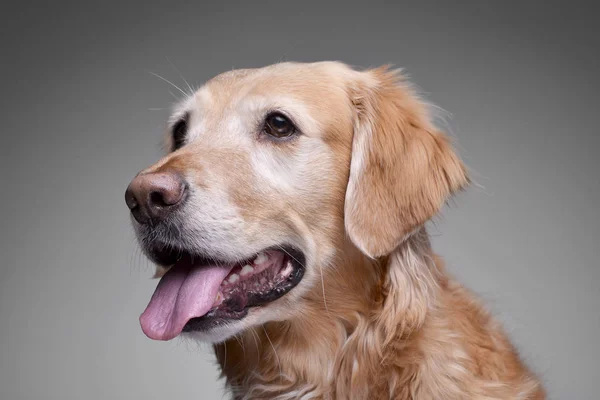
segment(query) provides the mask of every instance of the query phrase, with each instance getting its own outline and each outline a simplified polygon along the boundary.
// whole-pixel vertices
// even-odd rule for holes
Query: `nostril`
[[[154,182],[156,183],[148,195],[148,200],[151,206],[166,208],[177,205],[182,201],[186,186],[182,181],[170,178],[163,181]]]
[[[125,198],[126,204],[130,210],[133,210],[140,207],[136,197],[131,189],[128,189],[125,194]]]
[[[165,200],[165,198],[162,192],[156,191],[154,191],[149,194],[149,200],[150,204],[154,206],[165,207],[169,206]]]

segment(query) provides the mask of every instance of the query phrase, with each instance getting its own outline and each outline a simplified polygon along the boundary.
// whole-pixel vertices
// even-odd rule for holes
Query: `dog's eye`
[[[173,145],[173,150],[176,150],[180,148],[184,145],[188,129],[188,116],[186,115],[183,119],[179,120],[172,128]]]
[[[267,116],[265,120],[265,124],[263,130],[267,134],[272,136],[276,138],[285,138],[295,134],[297,130],[293,123],[285,116],[280,113],[272,113]]]

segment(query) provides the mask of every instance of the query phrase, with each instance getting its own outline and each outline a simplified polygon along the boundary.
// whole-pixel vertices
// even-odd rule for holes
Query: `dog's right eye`
[[[291,122],[289,118],[278,112],[275,112],[268,115],[265,120],[265,124],[262,131],[269,135],[278,139],[283,139],[289,137],[293,135],[297,132],[295,125]]]
[[[174,151],[182,147],[185,143],[185,138],[187,134],[188,128],[188,116],[186,116],[173,125],[172,131],[173,145],[173,151]]]

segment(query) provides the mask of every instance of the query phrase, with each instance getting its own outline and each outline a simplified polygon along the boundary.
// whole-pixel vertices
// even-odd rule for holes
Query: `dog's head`
[[[231,71],[215,77],[179,106],[173,116],[167,136],[168,155],[136,176],[125,194],[139,242],[149,258],[166,271],[140,320],[144,331],[150,338],[168,340],[183,332],[195,332],[202,340],[221,341],[255,324],[292,318],[300,309],[304,294],[320,285],[319,275],[348,242],[372,259],[391,253],[398,245],[436,213],[450,195],[468,182],[464,168],[445,138],[431,123],[425,108],[399,73],[383,68],[358,72],[341,63],[326,62],[310,64],[284,63],[260,69]]]

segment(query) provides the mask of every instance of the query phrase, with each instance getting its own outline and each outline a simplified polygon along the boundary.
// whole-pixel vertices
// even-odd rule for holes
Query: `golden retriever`
[[[465,167],[451,147],[448,137],[434,126],[427,107],[400,72],[386,67],[359,71],[339,62],[283,63],[257,69],[236,70],[217,75],[179,105],[173,115],[167,137],[168,155],[136,176],[126,191],[126,200],[142,250],[158,267],[160,282],[140,320],[144,334],[155,340],[170,340],[182,334],[213,344],[224,378],[235,399],[540,399],[546,398],[539,381],[523,363],[499,324],[485,311],[472,294],[449,277],[440,258],[433,253],[424,224],[435,215],[450,197],[469,183]]]

